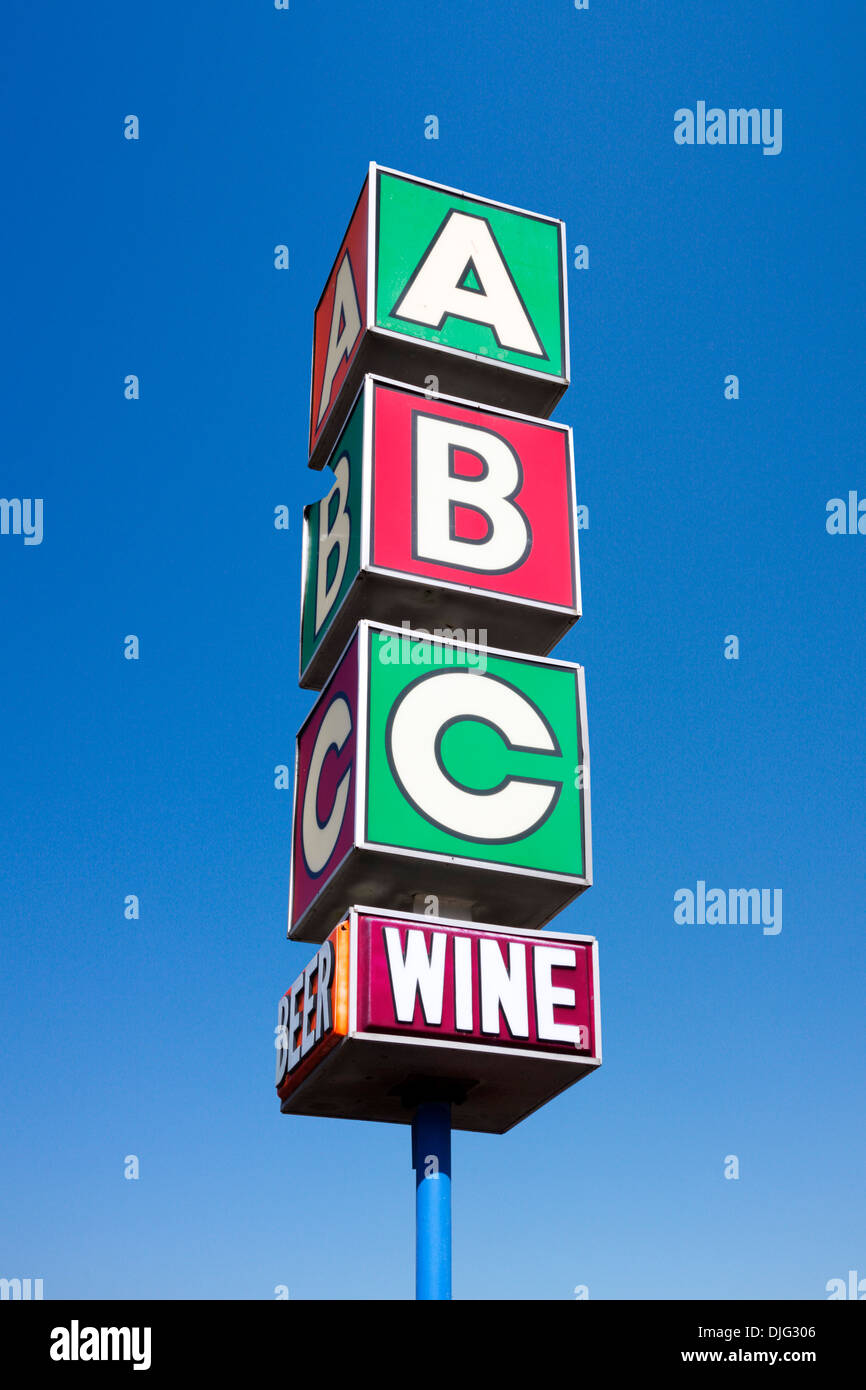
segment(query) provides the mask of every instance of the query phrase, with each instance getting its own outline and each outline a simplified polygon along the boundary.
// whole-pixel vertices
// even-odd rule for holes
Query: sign
[[[276,1035],[276,1084],[283,1111],[409,1123],[419,1077],[429,1090],[451,1097],[453,1127],[501,1133],[601,1064],[597,941],[593,938],[557,933],[534,933],[356,907],[330,934],[280,1002]]]
[[[309,444],[310,466],[323,467],[364,374],[373,371],[427,386],[430,375],[437,378],[437,389],[547,417],[569,384],[564,224],[559,221],[370,164],[367,178],[315,312]]]
[[[325,499],[305,509],[300,684],[320,688],[361,617],[423,627],[433,610],[446,612],[462,639],[545,654],[581,615],[571,428],[447,397],[433,399],[410,387],[367,375],[329,461],[335,482]]]
[[[290,1094],[348,1031],[349,936],[347,923],[343,923],[332,932],[280,1001],[278,1012],[276,1086],[281,1097]]]
[[[583,668],[572,663],[443,640],[424,634],[362,621],[297,738],[289,936],[317,942],[346,902],[359,899],[396,910],[411,910],[418,896],[441,895],[472,902],[475,916],[510,926],[539,928],[591,883],[589,773]]]
[[[582,613],[571,429],[547,419],[569,384],[564,223],[372,164],[314,313],[308,465],[327,469],[328,492],[304,511],[299,684],[321,692],[296,738],[288,936],[318,947],[279,1002],[275,1083],[284,1113],[411,1124],[417,1212],[416,1288],[419,1299],[450,1299],[450,1128],[501,1134],[601,1063],[597,944],[594,939],[539,930],[592,882],[586,702],[583,667],[546,656]]]

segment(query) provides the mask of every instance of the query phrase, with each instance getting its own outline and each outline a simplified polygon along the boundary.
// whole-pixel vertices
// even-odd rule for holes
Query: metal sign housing
[[[602,1063],[597,942],[592,937],[561,933],[521,931],[430,916],[407,917],[385,910],[352,906],[281,1000],[278,1022],[276,1083],[283,1113],[341,1117],[410,1124],[414,1097],[421,1092],[450,1097],[453,1128],[502,1133]]]
[[[571,427],[444,396],[434,397],[404,384],[367,375],[329,460],[335,484],[322,500],[305,508],[299,684],[320,689],[360,618],[415,627],[446,618],[457,638],[541,655],[549,651],[579,617],[581,608]]]
[[[330,454],[364,373],[375,372],[426,387],[435,376],[438,390],[547,417],[568,386],[569,356],[564,223],[558,220],[372,164],[314,315],[309,446],[309,466],[321,469]]]
[[[358,900],[410,912],[417,896],[431,893],[472,902],[476,919],[539,929],[591,883],[589,765],[583,668],[573,663],[438,639],[430,635],[362,621],[298,735],[295,771],[289,937],[319,942],[345,903]]]

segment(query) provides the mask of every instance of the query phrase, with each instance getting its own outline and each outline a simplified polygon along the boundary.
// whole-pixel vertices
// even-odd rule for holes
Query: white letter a
[[[447,215],[390,315],[440,330],[449,316],[489,326],[500,348],[547,359],[546,353],[486,218],[452,209]]]

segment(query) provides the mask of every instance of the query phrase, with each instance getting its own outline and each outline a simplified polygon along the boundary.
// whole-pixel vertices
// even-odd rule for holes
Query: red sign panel
[[[311,412],[309,448],[311,455],[339,395],[350,364],[362,339],[366,322],[368,182],[365,183],[345,237],[315,312],[311,393]]]
[[[358,691],[357,635],[298,735],[292,865],[292,899],[290,926],[302,915],[353,844]]]
[[[447,400],[427,399],[423,393],[373,383],[373,486],[370,560],[373,566],[546,604],[575,607],[577,595],[577,571],[572,466],[569,431],[561,425]]]
[[[491,929],[426,924],[421,916],[409,920],[359,915],[357,923],[357,1029],[362,1032],[377,1032],[561,1053],[596,1055],[596,1012],[592,942],[549,936],[524,937]]]

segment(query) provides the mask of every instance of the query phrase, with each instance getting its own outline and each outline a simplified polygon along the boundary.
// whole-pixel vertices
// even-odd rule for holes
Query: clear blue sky
[[[414,1191],[408,1129],[281,1116],[272,1086],[277,1001],[311,952],[285,940],[292,795],[272,785],[313,697],[297,688],[301,507],[325,491],[305,465],[312,313],[370,160],[565,219],[570,243],[590,246],[590,269],[569,272],[572,385],[555,414],[574,426],[578,499],[590,508],[581,543],[584,617],[556,652],[586,665],[596,883],[554,925],[600,938],[604,1067],[505,1137],[455,1136],[455,1297],[568,1299],[580,1283],[596,1298],[824,1298],[827,1280],[866,1270],[863,1091],[866,536],[828,536],[826,501],[866,487],[862,431],[862,7],[773,0],[706,5],[502,0],[271,5],[271,0],[32,5],[13,0],[5,19],[5,335],[2,496],[45,499],[43,544],[2,535],[2,1096],[0,1276],[43,1277],[45,1297],[271,1298],[280,1283],[296,1298],[412,1297]],[[673,112],[697,104],[783,108],[783,150],[676,145]],[[675,924],[673,893],[698,884],[783,890],[783,929]],[[278,503],[293,510],[288,534],[271,525]],[[123,400],[126,374],[140,375],[141,400]],[[275,244],[290,246],[291,270],[273,269]],[[124,896],[140,895],[140,921],[124,920]],[[140,636],[141,660],[122,659],[128,633]],[[122,138],[128,113],[140,116],[140,141]],[[739,375],[740,400],[723,399],[726,374]],[[140,1158],[140,1180],[123,1179],[125,1155]],[[726,635],[740,637],[739,661],[723,659]],[[439,116],[439,141],[423,138],[426,115]],[[740,1180],[723,1178],[727,1154],[739,1156]]]

